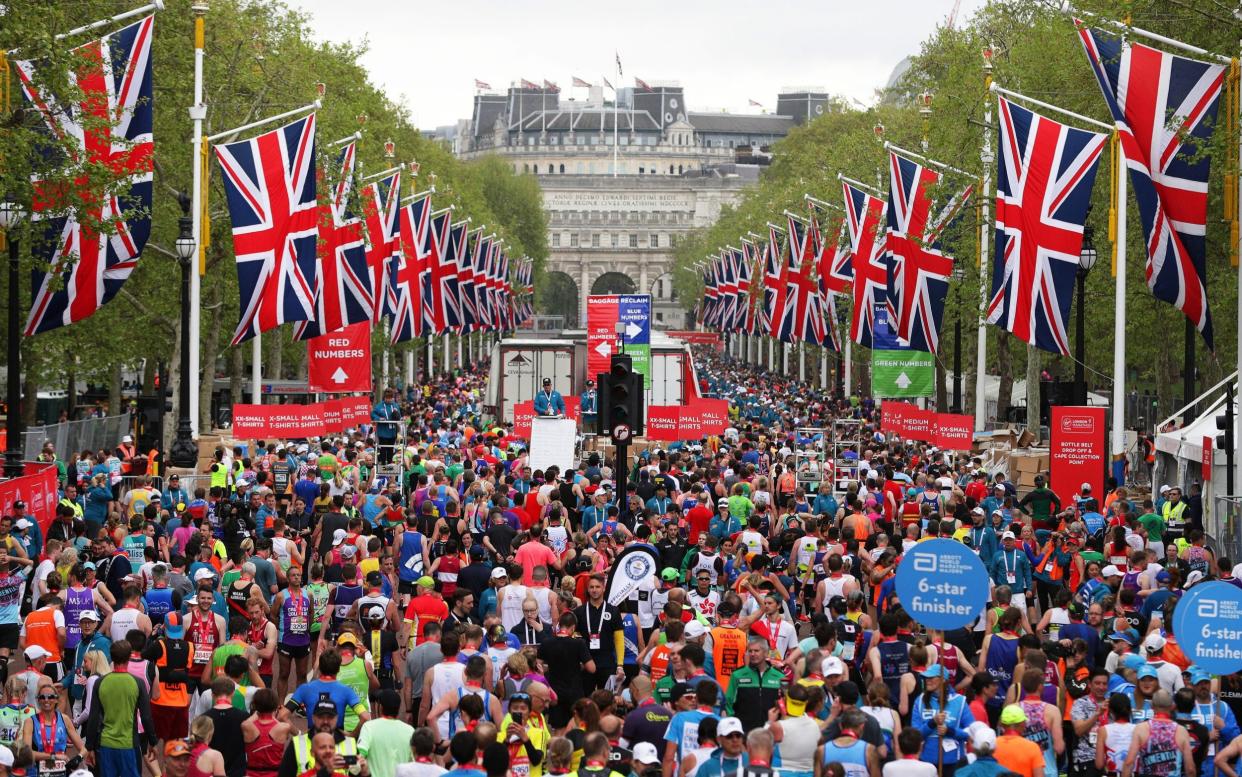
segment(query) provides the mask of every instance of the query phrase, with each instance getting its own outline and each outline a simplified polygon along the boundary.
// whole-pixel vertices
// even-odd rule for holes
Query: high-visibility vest
[[[747,643],[747,636],[739,629],[720,626],[711,629],[713,667],[715,671],[716,678],[721,687],[727,688],[732,673],[745,663],[745,654]]]
[[[82,518],[84,514],[82,506],[76,502],[67,498],[62,498],[58,504],[70,507],[73,511],[75,518]]]
[[[1054,560],[1054,545],[1050,540],[1044,547],[1043,554],[1036,567],[1036,572],[1043,573],[1047,573],[1050,580],[1054,582],[1061,580],[1064,576],[1064,568]]]
[[[218,487],[227,489],[229,474],[222,461],[216,461],[211,465],[210,480],[210,486],[214,488]]]
[[[295,773],[300,775],[310,770],[314,765],[314,757],[311,750],[311,740],[308,734],[303,733],[293,737],[292,742],[296,764]],[[357,755],[357,744],[354,738],[346,736],[343,740],[336,745],[337,754],[345,757]]]

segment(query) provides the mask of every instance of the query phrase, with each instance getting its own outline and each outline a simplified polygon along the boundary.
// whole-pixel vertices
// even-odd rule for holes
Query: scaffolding
[[[828,436],[828,429],[804,427],[796,429],[796,440],[810,440],[810,447],[799,447],[795,454],[795,470],[797,483],[808,495],[816,492],[828,472],[826,466],[828,458],[825,448],[825,441]]]
[[[835,497],[840,497],[847,493],[851,481],[861,481],[861,473],[860,456],[863,449],[863,425],[860,420],[851,418],[838,418],[833,420],[828,448],[833,476],[833,492]]]
[[[375,471],[377,479],[382,480],[381,487],[389,482],[396,482],[404,494],[406,485],[404,478],[406,447],[406,424],[404,419],[396,421],[376,420],[375,425],[375,432],[377,440],[376,451],[376,466]],[[379,429],[386,426],[395,426],[396,434],[391,444],[384,443],[379,435]]]

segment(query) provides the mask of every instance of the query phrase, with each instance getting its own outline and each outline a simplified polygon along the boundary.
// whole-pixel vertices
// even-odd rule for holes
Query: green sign
[[[933,396],[935,380],[934,358],[932,353],[910,350],[873,350],[872,355],[872,395],[881,398],[911,398]]]

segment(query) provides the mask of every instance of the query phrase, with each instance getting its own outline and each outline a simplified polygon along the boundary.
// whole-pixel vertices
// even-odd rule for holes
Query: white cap
[[[79,620],[92,620],[96,622],[100,622],[101,618],[98,612],[94,610],[84,610],[79,615]]]
[[[121,443],[125,444],[129,444],[133,442],[132,436],[126,435],[122,437]]]
[[[338,529],[334,530],[332,544],[337,545],[341,544],[345,539],[348,533],[343,529]]]
[[[352,559],[357,553],[357,546],[346,544],[340,550],[341,559]]]
[[[1011,531],[1005,531],[1002,535],[1001,540],[1012,540],[1016,539],[1015,534]]]
[[[703,636],[708,633],[708,629],[702,623],[697,620],[692,620],[686,623],[684,630],[684,635],[685,639],[695,639]]]
[[[1166,641],[1164,637],[1157,632],[1152,632],[1144,639],[1143,644],[1144,649],[1150,653],[1160,652],[1165,647]]]
[[[835,656],[829,656],[822,661],[821,668],[821,672],[824,677],[836,675],[841,675],[845,674],[845,666],[842,660]]]
[[[213,570],[206,568],[200,568],[194,575],[194,582],[198,582],[205,579],[214,579],[215,577]]]
[[[1183,586],[1185,590],[1204,579],[1205,575],[1202,571],[1197,570],[1190,572]]]
[[[1171,490],[1169,485],[1162,485],[1159,490],[1159,494],[1164,494],[1170,490]]]
[[[1080,487],[1080,490],[1084,492],[1089,492],[1093,489],[1089,482],[1083,482]]]
[[[971,512],[974,515],[985,515],[985,510],[981,507],[974,507]]]
[[[78,769],[70,773],[68,777],[95,777],[89,770],[83,769]]]
[[[11,749],[6,746],[0,745],[0,765],[10,769],[14,764],[14,755]]]
[[[1117,566],[1113,565],[1106,565],[1101,571],[1101,575],[1106,578],[1108,577],[1121,576],[1121,573]]]
[[[742,723],[737,717],[727,717],[719,721],[717,728],[717,733],[718,737],[723,737],[735,733],[745,733]]]
[[[988,726],[980,721],[976,721],[970,728],[970,738],[971,746],[976,750],[984,748],[994,748],[996,744],[996,736],[994,731]]]
[[[654,745],[649,742],[638,742],[633,749],[633,760],[636,762],[651,765],[661,763],[661,760]]]
[[[25,658],[29,661],[34,661],[43,658],[47,658],[52,655],[50,652],[40,645],[30,645],[25,648],[24,652]]]
[[[1242,577],[1242,562],[1234,566],[1231,572],[1231,576],[1235,578]]]
[[[32,524],[28,519],[24,518],[20,518],[14,525],[15,528],[19,530],[24,530],[30,528]]]
[[[504,577],[507,577],[508,574],[506,568],[502,566],[497,566],[491,571],[490,578],[494,580]]]

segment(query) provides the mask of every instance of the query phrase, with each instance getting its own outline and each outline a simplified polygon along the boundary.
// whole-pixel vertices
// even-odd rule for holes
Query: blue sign
[[[626,332],[624,340],[627,345],[651,344],[650,329],[650,317],[651,299],[649,295],[620,295],[618,302],[618,320],[626,324]]]
[[[900,341],[890,325],[888,317],[888,311],[881,302],[875,306],[872,334],[872,349],[894,351],[911,350],[911,346]]]
[[[949,539],[936,539],[919,543],[906,553],[898,567],[895,578],[895,588],[902,607],[919,623],[928,628],[940,630],[949,630],[968,626],[985,611],[989,595],[989,577],[983,562],[965,544]]]
[[[1173,617],[1173,631],[1184,654],[1191,663],[1212,674],[1225,675],[1242,670],[1242,589],[1226,582],[1212,581],[1194,585],[1177,603]]]

